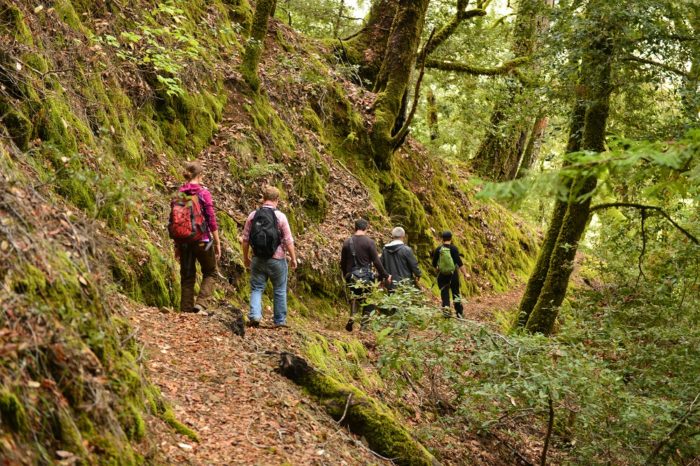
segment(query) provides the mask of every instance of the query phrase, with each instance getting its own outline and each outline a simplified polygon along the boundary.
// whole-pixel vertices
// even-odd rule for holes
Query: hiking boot
[[[247,325],[250,327],[254,328],[258,328],[260,326],[260,322],[261,321],[249,319]]]
[[[274,327],[277,329],[283,328],[287,328],[289,327],[287,323],[286,322],[284,323],[274,324]]]
[[[443,317],[446,318],[450,318],[452,317],[452,313],[451,308],[445,307],[442,310]]]
[[[346,331],[351,332],[353,331],[353,327],[354,323],[353,319],[349,319],[345,327]]]

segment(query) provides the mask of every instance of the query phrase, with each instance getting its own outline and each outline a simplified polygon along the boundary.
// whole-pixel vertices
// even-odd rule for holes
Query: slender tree
[[[553,209],[551,218],[533,270],[528,280],[519,308],[518,326],[524,327],[528,320],[532,311],[536,304],[549,271],[550,263],[557,239],[561,230],[564,217],[567,211],[568,200],[564,198],[557,198]],[[580,151],[586,111],[586,102],[582,95],[576,98],[572,112],[566,153],[574,153]],[[571,185],[568,180],[563,180],[567,193],[570,189]],[[580,93],[582,88],[578,87]]]
[[[566,210],[551,250],[539,253],[549,253],[546,275],[525,325],[529,331],[549,334],[553,329],[559,309],[565,296],[579,241],[584,233],[590,214],[591,194],[597,183],[597,178],[590,174],[581,174],[570,181]],[[610,82],[614,47],[613,30],[617,26],[612,18],[606,15],[606,9],[601,7],[599,0],[590,2],[587,9],[587,15],[595,31],[592,41],[584,47],[581,68],[581,85],[585,87],[586,106],[581,139],[581,150],[599,153],[605,151],[605,129],[607,123],[612,86]],[[562,206],[558,203],[555,207],[553,219],[548,236],[553,236],[557,216],[561,215]],[[538,265],[543,268],[547,257],[538,258]],[[527,309],[521,305],[521,323],[524,319]],[[534,275],[542,276],[541,270],[535,270]],[[533,292],[522,300],[532,299]]]
[[[260,80],[258,74],[258,67],[264,47],[264,40],[267,32],[269,17],[273,14],[276,4],[276,0],[258,0],[256,4],[255,12],[248,39],[240,68],[241,73],[246,81],[256,92],[260,86]]]
[[[487,178],[499,181],[509,180],[515,178],[521,158],[524,154],[534,115],[530,115],[531,93],[519,78],[511,75],[506,77],[506,96],[497,102],[491,117],[486,135],[473,160],[473,166],[476,172]],[[545,4],[545,0],[519,0],[511,50],[515,56],[531,58],[536,49],[538,36],[546,28],[547,22],[542,20]],[[517,115],[512,111],[517,109]]]
[[[437,108],[436,97],[432,89],[429,89],[426,96],[427,102],[427,122],[429,130],[431,140],[435,140],[439,137],[438,118],[438,113]]]
[[[519,178],[524,176],[527,171],[531,169],[539,157],[540,150],[544,137],[545,132],[549,121],[548,117],[541,111],[534,123],[519,167],[516,177]]]

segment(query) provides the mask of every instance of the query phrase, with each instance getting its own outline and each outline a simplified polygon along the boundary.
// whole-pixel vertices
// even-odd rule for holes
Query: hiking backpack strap
[[[356,256],[356,252],[354,242],[354,236],[351,236],[349,244],[351,253],[353,260],[353,269],[354,269],[358,268]]]

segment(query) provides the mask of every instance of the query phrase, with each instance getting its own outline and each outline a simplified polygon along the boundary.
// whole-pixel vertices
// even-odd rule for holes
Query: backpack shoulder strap
[[[356,250],[355,251],[354,239],[354,235],[350,237],[350,239],[349,244],[351,253],[353,260],[353,267],[357,267]]]

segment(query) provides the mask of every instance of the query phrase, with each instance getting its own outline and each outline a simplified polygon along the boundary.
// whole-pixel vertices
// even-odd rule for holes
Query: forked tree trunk
[[[260,80],[258,74],[258,67],[264,47],[264,42],[268,27],[268,22],[269,18],[273,13],[276,6],[276,0],[258,0],[256,6],[251,29],[245,49],[243,59],[240,68],[241,73],[246,82],[256,91],[260,88]]]
[[[555,203],[549,225],[539,252],[535,266],[530,276],[522,299],[519,308],[518,327],[524,327],[527,322],[534,307],[537,302],[548,273],[552,254],[567,210],[568,200],[558,198]],[[577,152],[581,149],[582,137],[585,121],[585,115],[587,107],[586,103],[582,98],[577,98],[572,111],[568,141],[566,149],[567,153]],[[565,182],[569,190],[571,185]]]
[[[565,297],[579,242],[584,233],[590,213],[591,192],[596,188],[597,178],[591,175],[582,175],[572,181],[567,208],[555,243],[552,249],[547,273],[536,303],[525,325],[528,331],[548,334],[552,332],[561,305]],[[584,53],[581,83],[587,86],[588,103],[586,111],[581,145],[581,149],[599,153],[605,151],[605,132],[609,110],[609,103],[612,90],[610,82],[613,48],[609,33],[612,25],[606,23],[604,18],[597,17],[600,33]],[[593,11],[594,18],[598,12]]]
[[[403,104],[409,84],[425,19],[426,10],[429,0],[400,0],[399,5],[389,37],[385,56],[378,74],[374,90],[377,94],[374,106],[374,121],[371,133],[371,140],[374,159],[379,169],[389,169],[392,155],[397,143],[394,137],[397,130],[397,122],[402,116]]]
[[[387,45],[396,13],[398,9],[399,0],[373,0],[363,28],[359,33],[347,41],[343,41],[341,45],[348,61],[359,66],[359,75],[362,80],[371,83],[370,87],[374,86],[387,50]]]

